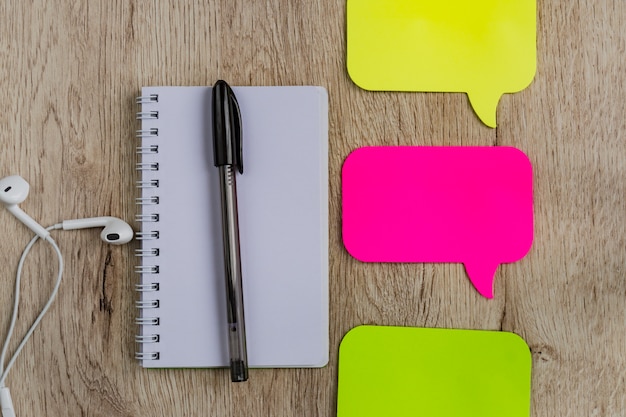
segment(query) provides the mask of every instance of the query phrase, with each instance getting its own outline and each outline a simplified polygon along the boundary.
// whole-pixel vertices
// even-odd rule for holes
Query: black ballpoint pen
[[[238,103],[232,90],[225,81],[219,80],[214,84],[212,94],[213,140],[214,160],[215,166],[219,168],[224,252],[227,300],[228,334],[230,361],[231,379],[234,383],[248,380],[248,369],[243,300],[243,294],[239,237],[236,180],[235,169],[243,174],[241,116]]]

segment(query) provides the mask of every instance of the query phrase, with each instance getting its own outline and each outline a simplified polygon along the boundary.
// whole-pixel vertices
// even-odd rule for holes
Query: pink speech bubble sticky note
[[[471,281],[480,294],[492,299],[494,275],[499,264],[515,262],[524,257],[530,249],[533,237],[532,169],[529,159],[522,151],[511,147],[366,147],[357,149],[348,156],[342,169],[343,241],[348,252],[357,259],[366,262],[434,262],[463,263]]]

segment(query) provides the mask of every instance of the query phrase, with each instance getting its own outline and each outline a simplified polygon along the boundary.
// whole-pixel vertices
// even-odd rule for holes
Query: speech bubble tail
[[[470,280],[478,292],[483,296],[490,299],[493,298],[493,286],[495,275],[498,265],[499,264],[485,263],[480,264],[472,263],[466,263],[465,268]]]
[[[497,106],[502,95],[497,93],[495,94],[489,94],[484,92],[472,93],[468,92],[467,94],[471,105],[477,115],[484,124],[492,128],[497,128],[496,118]]]

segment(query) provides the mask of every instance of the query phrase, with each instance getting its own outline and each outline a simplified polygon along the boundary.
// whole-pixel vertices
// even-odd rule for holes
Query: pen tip
[[[248,371],[246,366],[243,360],[231,360],[231,367],[230,365],[231,373],[231,382],[242,382],[247,381],[248,377]]]

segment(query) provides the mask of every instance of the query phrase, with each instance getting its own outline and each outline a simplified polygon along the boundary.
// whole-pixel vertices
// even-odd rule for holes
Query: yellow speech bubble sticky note
[[[359,86],[367,90],[389,91],[466,92],[478,117],[489,127],[496,127],[496,108],[502,94],[519,92],[530,84],[536,71],[536,0],[347,0],[347,66],[350,77]]]

